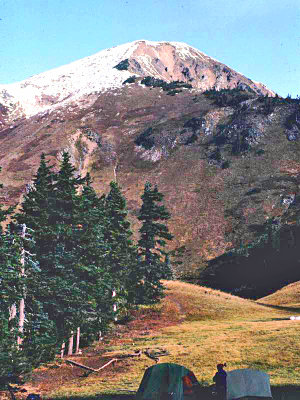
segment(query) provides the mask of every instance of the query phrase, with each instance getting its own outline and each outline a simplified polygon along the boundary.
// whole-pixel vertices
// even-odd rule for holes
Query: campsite
[[[57,400],[76,399],[133,400],[144,373],[147,368],[160,363],[175,363],[185,367],[194,373],[200,385],[199,399],[210,399],[212,385],[217,363],[227,361],[227,371],[245,368],[254,369],[266,372],[269,376],[273,398],[278,400],[299,398],[300,390],[299,321],[290,319],[291,315],[300,315],[299,298],[299,282],[289,285],[268,298],[255,301],[243,299],[220,291],[176,281],[166,281],[166,296],[161,304],[142,308],[130,322],[124,325],[116,324],[114,332],[101,343],[94,343],[92,347],[82,349],[82,354],[68,357],[72,360],[96,369],[116,357],[121,359],[101,371],[94,373],[73,366],[58,358],[54,362],[41,366],[35,370],[30,381],[25,384],[26,393],[15,393],[17,399],[25,399],[28,393],[39,393],[42,399],[53,399]],[[159,356],[158,363],[144,354],[138,357],[121,357],[139,350],[164,355]]]

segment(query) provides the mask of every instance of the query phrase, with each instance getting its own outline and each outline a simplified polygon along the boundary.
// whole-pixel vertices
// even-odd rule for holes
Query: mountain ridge
[[[195,270],[207,260],[221,255],[240,241],[251,241],[255,235],[254,228],[262,226],[268,216],[286,211],[286,199],[298,190],[298,176],[300,172],[297,149],[300,137],[299,103],[295,100],[262,95],[259,87],[253,90],[251,81],[238,75],[222,64],[211,61],[211,69],[188,55],[188,60],[173,54],[174,48],[169,44],[162,43],[145,51],[146,42],[136,42],[134,56],[130,57],[125,47],[120,55],[110,62],[109,71],[117,76],[121,86],[103,91],[93,91],[75,99],[71,97],[62,102],[44,99],[39,108],[32,105],[35,114],[29,117],[18,111],[18,106],[1,104],[0,109],[0,164],[2,168],[0,180],[5,186],[0,192],[0,201],[6,205],[20,202],[38,167],[41,153],[45,153],[47,160],[57,168],[63,151],[68,151],[78,174],[85,175],[88,171],[93,179],[93,186],[99,195],[109,192],[109,181],[116,180],[126,196],[130,220],[136,239],[139,226],[136,217],[141,202],[140,198],[146,180],[156,184],[165,196],[165,203],[172,216],[169,227],[175,238],[169,249],[185,246],[187,250],[182,269]],[[206,71],[202,80],[201,64]],[[133,79],[125,83],[127,75]]]
[[[43,111],[50,110],[59,105],[66,105],[78,100],[83,96],[98,92],[121,88],[124,81],[134,73],[141,77],[150,76],[166,80],[168,82],[179,79],[188,82],[196,89],[203,91],[216,87],[217,89],[247,85],[256,91],[273,96],[276,94],[267,88],[263,84],[252,81],[204,53],[184,43],[163,41],[159,42],[139,40],[103,50],[95,54],[70,63],[33,76],[27,79],[12,84],[0,85],[0,103],[5,106],[11,111],[15,111],[17,118],[21,116],[29,117]],[[129,59],[129,68],[120,70],[114,68],[119,62]]]

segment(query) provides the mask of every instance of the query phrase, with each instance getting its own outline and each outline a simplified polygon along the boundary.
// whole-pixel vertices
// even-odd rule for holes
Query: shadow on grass
[[[286,321],[291,319],[288,317],[284,317],[282,318],[271,318],[265,319],[253,320],[250,322],[263,322],[278,321]]]
[[[283,306],[272,305],[259,302],[257,302],[255,303],[266,307],[267,307],[280,310],[289,311],[295,313],[300,313],[300,308],[287,307]]]
[[[284,385],[280,386],[277,386],[271,387],[272,395],[274,400],[293,400],[300,399],[300,385]]]
[[[55,400],[134,400],[135,398],[135,394],[100,394],[96,396],[70,396],[55,398]],[[50,400],[53,398],[47,398],[46,396],[45,400]]]

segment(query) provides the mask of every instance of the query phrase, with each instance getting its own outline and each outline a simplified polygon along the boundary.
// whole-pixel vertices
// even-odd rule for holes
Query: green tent
[[[145,372],[137,393],[136,396],[136,400],[177,400],[192,399],[196,391],[199,384],[193,372],[182,366],[177,364],[167,363],[161,363],[148,368]]]

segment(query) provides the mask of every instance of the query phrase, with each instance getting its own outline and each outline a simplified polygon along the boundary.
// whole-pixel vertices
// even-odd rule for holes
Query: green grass
[[[263,370],[270,375],[273,394],[275,399],[292,399],[296,395],[300,397],[300,357],[297,350],[300,346],[299,322],[290,320],[291,311],[285,309],[263,306],[254,302],[214,290],[180,282],[167,282],[167,295],[160,307],[160,316],[165,319],[169,316],[177,315],[178,319],[173,319],[173,325],[154,331],[148,336],[144,336],[136,329],[132,335],[113,340],[107,345],[107,351],[103,355],[108,360],[118,355],[130,353],[136,350],[155,349],[161,348],[168,351],[169,355],[160,358],[160,362],[169,362],[181,364],[191,369],[203,386],[203,391],[207,394],[207,387],[211,385],[217,363],[226,361],[228,370],[240,368],[251,368]],[[104,371],[73,379],[56,378],[56,383],[43,398],[60,399],[72,398],[91,399],[132,399],[132,394],[127,390],[136,391],[146,368],[153,365],[153,361],[143,355],[139,358],[122,360],[113,367]],[[58,371],[52,370],[53,378]]]

